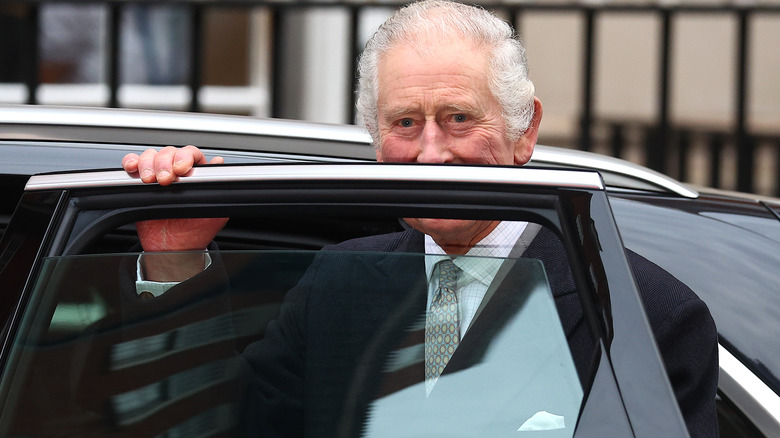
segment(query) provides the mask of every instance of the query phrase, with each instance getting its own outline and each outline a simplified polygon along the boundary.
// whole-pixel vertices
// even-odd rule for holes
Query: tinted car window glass
[[[1,238],[9,222],[12,214],[17,205],[22,194],[26,178],[15,175],[8,175],[0,172],[0,184],[3,188],[0,194],[0,236]]]
[[[466,433],[471,436],[513,435],[520,431],[547,430],[549,436],[572,436],[584,393],[553,293],[542,261],[531,258],[460,257],[456,262],[465,269],[457,285],[481,282],[480,272],[489,271],[501,285],[487,290],[490,300],[474,307],[475,317],[463,335],[448,368],[426,395],[422,361],[428,291],[426,263],[436,267],[437,257],[421,254],[350,251],[284,251],[210,251],[209,269],[153,299],[140,299],[134,281],[140,255],[79,255],[47,259],[30,300],[2,381],[3,414],[0,434],[18,436],[92,435],[177,436],[229,433],[241,430],[264,435],[294,436],[305,427],[308,435],[332,436],[336,428],[353,432],[352,436],[405,436],[405,423],[428,435]]]
[[[724,221],[722,213],[710,214],[706,211],[696,213],[613,197],[610,202],[626,247],[637,252],[665,269],[690,287],[707,303],[716,322],[721,341],[728,345],[735,344],[734,355],[743,355],[754,372],[776,391],[780,391],[780,382],[772,370],[780,369],[780,340],[772,330],[765,330],[780,320],[780,303],[777,299],[777,268],[780,264],[780,244],[767,236],[766,232],[757,232],[749,227],[735,226],[733,221]],[[770,228],[778,229],[780,225],[770,214],[764,219],[752,217],[751,222],[762,221],[762,230]]]

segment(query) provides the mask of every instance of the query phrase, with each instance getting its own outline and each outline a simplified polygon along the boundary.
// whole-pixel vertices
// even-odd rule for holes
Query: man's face
[[[521,165],[530,160],[537,134],[523,136],[513,143],[507,140],[506,129],[500,105],[489,89],[488,80],[488,55],[484,49],[461,40],[445,40],[420,53],[410,46],[400,44],[386,53],[379,62],[378,115],[381,142],[377,150],[377,161],[384,162],[450,163]],[[406,220],[416,229],[432,236],[437,243],[450,254],[462,254],[493,230],[497,222],[410,218]]]
[[[515,145],[508,141],[501,108],[488,86],[488,56],[482,48],[459,41],[446,42],[437,41],[437,45],[427,48],[423,54],[408,46],[401,44],[384,54],[379,65],[378,115],[381,143],[376,155],[380,161],[397,162],[499,164],[522,164],[527,160],[517,163],[515,159]]]

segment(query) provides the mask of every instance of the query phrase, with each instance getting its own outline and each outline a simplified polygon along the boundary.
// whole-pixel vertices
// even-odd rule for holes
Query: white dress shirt
[[[172,282],[162,282],[147,280],[144,277],[143,272],[143,253],[137,258],[136,265],[136,293],[142,298],[150,296],[153,297],[158,297],[165,293],[170,289],[180,283],[180,281]],[[212,260],[207,250],[204,250],[204,271],[211,265]]]
[[[463,272],[459,279],[456,292],[459,305],[460,334],[462,339],[475,315],[486,293],[502,264],[514,248],[529,223],[519,222],[503,221],[498,224],[495,229],[468,251],[464,257],[455,257],[454,262]],[[428,282],[428,302],[426,310],[430,307],[433,296],[438,287],[438,262],[449,257],[443,249],[429,235],[425,235],[425,269]],[[148,293],[157,298],[179,282],[157,282],[144,279],[142,265],[143,254],[137,258],[136,289],[138,294]],[[204,270],[210,266],[211,258],[206,250]]]
[[[463,271],[458,281],[456,292],[458,301],[461,340],[463,338],[483,300],[487,291],[505,260],[509,256],[528,224],[527,222],[519,222],[503,221],[498,224],[494,230],[473,247],[463,256],[453,258],[455,264]],[[428,281],[428,310],[438,285],[438,262],[449,257],[443,249],[429,235],[425,235],[425,268]]]

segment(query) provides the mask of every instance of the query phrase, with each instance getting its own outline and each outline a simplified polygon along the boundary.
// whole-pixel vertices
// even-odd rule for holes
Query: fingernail
[[[158,172],[157,177],[158,180],[160,180],[168,178],[170,175],[171,174],[167,171],[163,170],[163,171]]]
[[[142,170],[141,174],[141,178],[148,178],[152,176],[153,175],[153,171],[152,170],[147,168],[147,169]]]

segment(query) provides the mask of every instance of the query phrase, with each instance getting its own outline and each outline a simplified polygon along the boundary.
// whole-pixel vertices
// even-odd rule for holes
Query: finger
[[[122,162],[122,166],[125,171],[130,174],[134,174],[138,171],[138,167],[139,155],[134,153],[128,153],[123,157]]]
[[[195,164],[199,165],[203,164],[207,164],[207,160],[205,155],[200,149],[195,146],[191,145],[187,145],[182,149],[184,150],[192,152],[194,165]]]
[[[154,165],[155,158],[158,153],[155,149],[148,149],[139,156],[137,166],[137,170],[142,181],[146,183],[151,183],[156,182],[156,179]]]
[[[177,149],[171,146],[169,146],[160,150],[154,158],[154,171],[157,182],[161,185],[170,185],[175,181],[177,176],[173,172],[173,164],[177,151]]]
[[[224,164],[224,160],[223,157],[219,156],[215,156],[217,157],[213,157],[209,162],[209,164]]]
[[[173,162],[173,172],[178,176],[187,175],[195,164],[205,164],[206,162],[205,155],[196,146],[189,145],[177,150]]]

